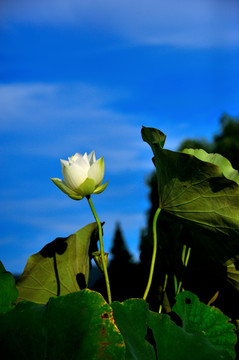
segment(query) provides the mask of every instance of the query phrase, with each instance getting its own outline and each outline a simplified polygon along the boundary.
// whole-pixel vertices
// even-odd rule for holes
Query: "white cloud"
[[[93,119],[100,120],[103,118],[110,120],[121,120],[121,115],[104,110],[104,107],[117,98],[125,96],[117,89],[117,96],[112,89],[109,91],[86,84],[70,84],[64,85],[58,84],[36,83],[17,83],[13,84],[0,84],[0,102],[1,114],[0,131],[7,131],[12,128],[16,131],[28,130],[23,126],[35,124],[33,125],[40,129],[51,126],[51,119],[57,120],[60,125],[63,122],[68,123],[68,128],[71,124],[71,121],[78,120],[88,122]]]
[[[99,31],[118,34],[132,44],[168,45],[197,47],[239,45],[239,4],[237,0],[197,0],[193,1],[187,0],[176,1],[144,0],[101,0],[50,0],[24,0],[20,2],[16,0],[4,0],[1,5],[1,18],[3,23],[20,22],[57,26],[62,25],[93,28]]]

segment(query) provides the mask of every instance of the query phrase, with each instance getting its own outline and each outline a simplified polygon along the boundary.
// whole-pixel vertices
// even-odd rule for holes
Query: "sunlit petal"
[[[55,178],[50,178],[57,187],[66,194],[70,197],[76,200],[80,200],[84,197],[83,196],[77,193],[67,186],[61,179]]]
[[[104,173],[104,158],[102,157],[95,162],[93,164],[90,168],[88,172],[88,177],[94,179],[95,181],[96,186],[98,186],[103,181]]]
[[[76,165],[80,167],[86,171],[87,172],[90,168],[90,166],[87,155],[86,156],[82,156],[80,159],[80,157],[75,160],[73,164],[72,162],[72,165]]]
[[[62,168],[65,166],[69,166],[69,162],[66,160],[64,160],[60,159],[61,164]]]
[[[93,193],[95,194],[99,194],[104,191],[107,186],[109,181],[107,181],[107,182],[97,187],[96,188]]]
[[[92,163],[95,163],[96,161],[95,151],[93,150],[88,156],[88,158],[90,166],[94,164]]]
[[[85,195],[83,196],[89,195],[93,193],[95,188],[95,181],[92,179],[88,178],[79,186],[78,191],[83,194]]]
[[[63,177],[67,186],[76,191],[77,189],[81,184],[87,177],[87,172],[88,168],[86,171],[83,167],[75,165],[76,164],[71,164],[68,166],[64,166],[62,169]]]
[[[69,162],[70,164],[71,162],[71,164],[76,162],[78,159],[82,159],[83,156],[79,153],[75,153],[77,154],[71,156],[71,157],[68,158]]]

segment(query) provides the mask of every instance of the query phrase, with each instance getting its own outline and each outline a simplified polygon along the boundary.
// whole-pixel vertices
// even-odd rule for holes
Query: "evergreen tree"
[[[186,148],[201,149],[199,148],[206,150],[204,151],[211,152],[212,150],[212,146],[207,140],[202,138],[203,139],[185,139],[180,145],[178,149],[178,151],[181,151]]]
[[[112,257],[109,267],[109,274],[111,286],[112,296],[114,300],[122,301],[126,299],[131,297],[135,297],[139,296],[138,291],[137,281],[138,277],[138,265],[133,262],[132,256],[128,250],[122,234],[121,228],[119,223],[117,223],[113,239],[113,243],[111,251]],[[142,298],[142,292],[141,295]]]
[[[142,297],[144,293],[140,289],[139,265],[133,262],[133,258],[128,249],[124,240],[121,228],[119,223],[117,223],[112,243],[112,248],[111,250],[112,258],[108,267],[108,271],[110,282],[112,297],[113,300],[122,301],[129,298]],[[99,291],[107,300],[107,296],[105,286],[105,282],[104,277],[95,283],[93,289],[94,290]]]
[[[121,228],[119,223],[117,223],[113,240],[113,245],[111,249],[112,258],[110,262],[110,268],[111,272],[116,271],[118,271],[122,266],[127,268],[132,262],[132,256],[129,252],[124,241]]]
[[[239,169],[239,118],[233,118],[226,114],[223,114],[220,120],[221,126],[221,134],[214,136],[214,140],[212,146],[213,152],[219,153],[227,158],[232,164],[235,169]]]
[[[235,169],[239,169],[239,118],[233,118],[227,114],[223,114],[220,119],[221,128],[221,132],[215,136],[211,144],[205,139],[187,139],[182,142],[179,146],[178,151],[180,151],[186,148],[191,148],[195,149],[197,148],[201,148],[208,152],[212,152],[221,154],[229,160],[232,164]]]

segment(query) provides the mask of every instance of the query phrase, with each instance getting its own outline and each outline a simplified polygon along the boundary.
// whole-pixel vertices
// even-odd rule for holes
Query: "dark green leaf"
[[[121,360],[125,359],[125,346],[123,338],[114,322],[112,310],[100,294],[89,290],[83,290],[78,292],[49,299],[48,305],[41,305],[24,301],[19,303],[12,311],[0,316],[0,349],[2,358],[23,360],[27,359],[36,360],[46,359],[53,360],[101,359],[114,360]]]
[[[149,311],[148,304],[144,300],[136,299],[129,299],[122,303],[118,302],[113,302],[112,305],[114,317],[117,325],[125,341],[126,345],[126,359],[129,360],[133,359],[142,360],[151,360],[156,359],[155,352],[153,346],[146,340],[147,332],[147,323],[149,315]]]
[[[163,360],[220,360],[230,360],[234,359],[225,351],[223,351],[214,346],[202,332],[197,332],[191,333],[177,325],[170,319],[168,315],[163,315],[151,312],[149,319],[149,326],[152,330],[156,344],[158,359]]]
[[[18,295],[18,292],[15,286],[15,280],[12,274],[11,273],[6,271],[3,265],[0,260],[0,314],[8,311],[12,309]]]
[[[5,359],[13,359],[24,360],[28,359],[35,360],[46,360],[47,338],[45,319],[46,315],[46,306],[24,301],[20,303],[12,310],[3,315],[0,315],[0,358]]]
[[[231,360],[235,358],[235,353],[234,349],[236,338],[232,325],[228,322],[230,320],[218,310],[199,302],[198,298],[193,294],[189,292],[184,292],[177,295],[177,302],[173,309],[182,319],[182,327],[175,324],[168,315],[164,315],[149,311],[148,305],[144,300],[136,299],[130,299],[121,303],[113,301],[112,305],[115,321],[126,343],[126,360],[154,359],[167,360],[191,360],[193,355],[194,360],[210,359],[211,360]]]
[[[176,296],[177,301],[172,310],[178,314],[183,322],[183,329],[190,333],[203,333],[206,338],[217,348],[230,354],[231,358],[234,358],[235,354],[235,346],[237,339],[234,330],[234,325],[228,322],[230,319],[222,313],[219,309],[206,305],[200,301],[196,295],[188,291],[185,291]]]
[[[84,290],[77,293],[67,295],[63,297],[51,298],[48,305],[47,314],[48,341],[47,345],[48,351],[48,358],[60,360],[71,359],[73,360],[78,359],[115,359],[124,360],[125,347],[123,338],[115,324],[111,308],[99,293],[88,290]]]

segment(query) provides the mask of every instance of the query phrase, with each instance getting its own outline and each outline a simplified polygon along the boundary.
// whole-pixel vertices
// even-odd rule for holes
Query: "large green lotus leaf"
[[[236,337],[232,325],[228,323],[228,318],[219,312],[214,311],[215,322],[205,323],[196,329],[186,327],[185,322],[187,325],[188,317],[182,318],[183,327],[177,325],[172,321],[168,315],[164,315],[149,311],[148,305],[144,300],[136,299],[129,299],[122,303],[116,302],[112,303],[113,312],[116,324],[124,338],[126,345],[126,359],[129,360],[133,359],[138,360],[158,359],[163,360],[191,360],[193,355],[194,360],[210,359],[211,360],[230,360],[234,359],[235,355],[234,349]],[[198,302],[196,306],[206,307],[210,311],[210,307]],[[181,294],[176,298],[180,305],[182,301],[182,296]],[[174,309],[180,317],[181,312],[175,307]],[[184,294],[191,294],[193,299],[193,294],[186,292]],[[223,315],[223,320],[220,316]]]
[[[31,359],[67,360],[94,359],[121,360],[125,359],[125,346],[123,338],[114,322],[111,308],[99,293],[94,292],[87,289],[63,296],[50,298],[48,305],[41,305],[25,301],[18,303],[15,309],[0,316],[0,354],[2,359],[16,359],[20,360]]]
[[[111,304],[113,311],[115,321],[125,341],[126,347],[126,360],[136,359],[139,360],[156,360],[155,352],[153,347],[145,338],[147,335],[147,325],[149,314],[149,309],[148,304],[146,301],[139,299],[129,299],[121,303],[116,301]]]
[[[235,254],[239,252],[239,194],[238,175],[236,171],[230,167],[227,160],[220,156],[215,156],[199,151],[195,153],[197,157],[190,154],[166,150],[162,148],[162,139],[164,134],[160,131],[155,129],[143,127],[142,132],[142,137],[152,148],[154,155],[154,163],[156,167],[158,183],[159,203],[159,207],[168,213],[178,217],[185,221],[190,225],[206,229],[210,231],[210,241],[203,241],[203,237],[198,241],[202,241],[204,246],[207,247],[220,262],[224,262]]]
[[[196,295],[188,291],[185,291],[177,295],[175,304],[172,309],[182,320],[184,330],[190,333],[203,333],[206,338],[216,347],[221,350],[227,352],[233,360],[235,356],[235,346],[237,339],[234,329],[234,325],[228,322],[231,320],[218,309],[214,307],[208,306],[203,303],[201,303]]]
[[[45,320],[46,312],[46,306],[24,301],[21,302],[10,311],[3,315],[0,315],[0,359],[13,359],[24,360],[28,359],[35,360],[46,360],[46,353],[47,337]]]
[[[64,295],[77,291],[86,287],[88,282],[89,274],[89,248],[92,234],[97,230],[97,223],[91,223],[86,226],[67,238],[58,238],[48,244],[39,252],[31,256],[28,260],[23,273],[20,277],[16,284],[19,293],[18,302],[24,300],[32,301],[39,304],[46,304],[51,296]]]
[[[191,333],[176,324],[170,319],[168,315],[150,312],[148,324],[152,330],[156,345],[157,354],[157,358],[161,360],[200,360],[204,359],[217,360],[219,359],[224,360],[231,360],[235,358],[235,352],[233,357],[227,352],[218,348],[212,344],[202,331]]]
[[[18,292],[15,286],[15,280],[12,274],[11,273],[6,271],[1,261],[0,262],[0,314],[8,311],[12,309],[17,298],[18,294]]]
[[[51,298],[49,302],[47,311],[48,315],[47,319],[48,337],[48,341],[47,346],[49,359],[63,360],[88,359],[94,359],[121,360],[125,359],[125,344],[123,338],[118,329],[114,321],[112,309],[99,293],[86,289],[77,293],[68,295],[63,297]]]

